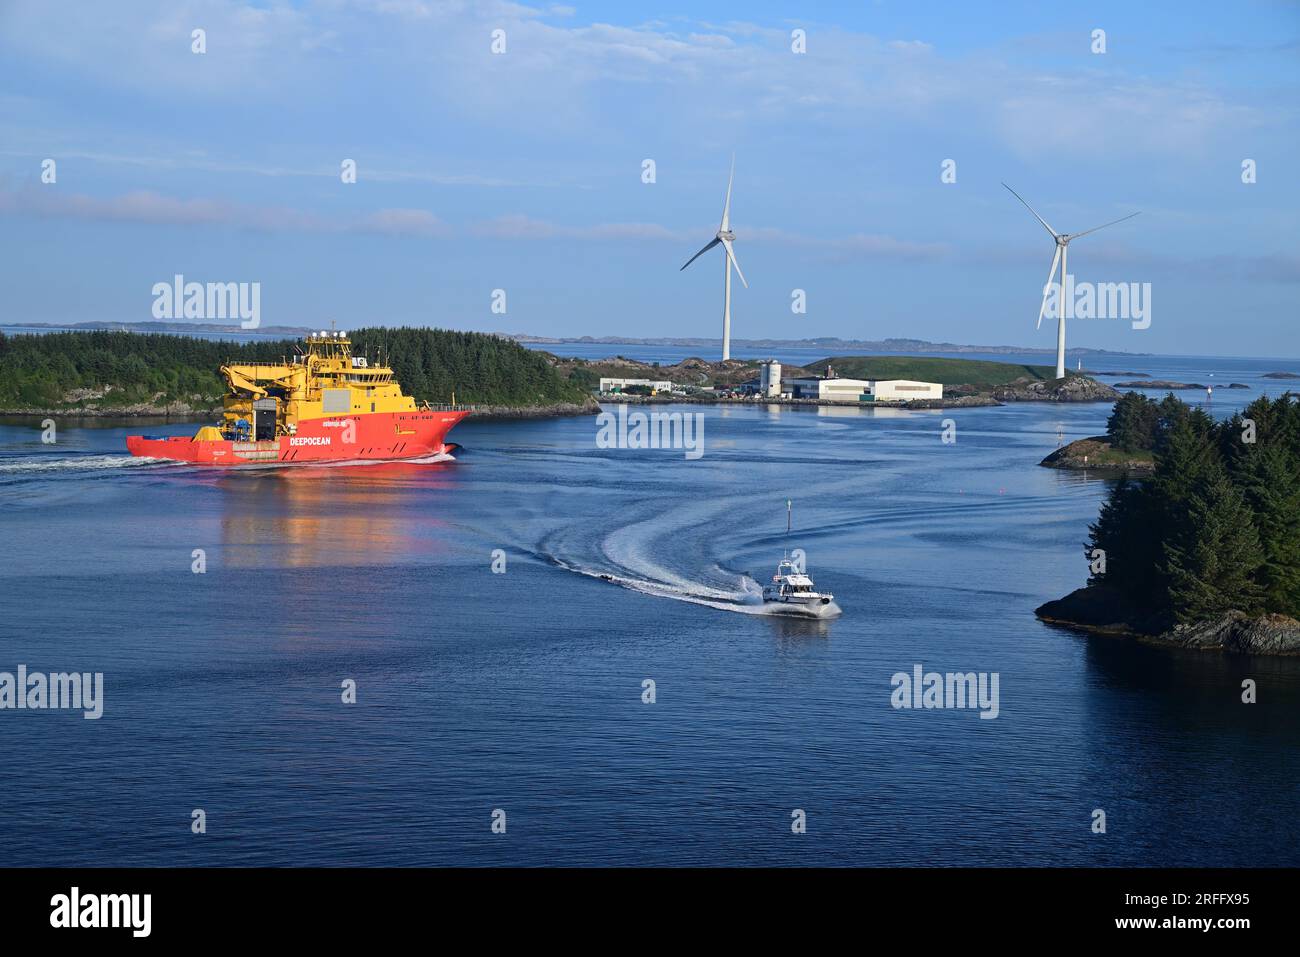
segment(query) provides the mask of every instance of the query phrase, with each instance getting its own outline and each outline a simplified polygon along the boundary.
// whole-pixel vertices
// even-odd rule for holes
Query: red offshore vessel
[[[444,441],[446,434],[472,410],[455,406],[431,406],[404,395],[390,367],[369,365],[365,357],[353,356],[346,332],[323,332],[303,339],[306,351],[275,364],[231,365],[220,369],[230,387],[219,424],[200,428],[193,437],[127,436],[127,448],[132,455],[222,466],[262,463],[296,463],[412,459],[448,452],[457,447]]]

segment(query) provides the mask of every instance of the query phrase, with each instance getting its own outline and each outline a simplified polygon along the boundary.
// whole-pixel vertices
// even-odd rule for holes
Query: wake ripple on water
[[[604,581],[646,595],[691,603],[729,612],[752,615],[782,615],[801,614],[795,610],[763,603],[762,587],[750,574],[729,570],[714,562],[706,564],[691,563],[691,556],[702,556],[711,525],[698,509],[681,509],[671,515],[662,513],[605,530],[578,525],[556,530],[543,537],[537,548],[537,557],[565,570]],[[839,612],[837,605],[827,609],[828,616]]]
[[[274,462],[253,462],[227,466],[212,466],[196,465],[172,459],[125,455],[97,454],[55,458],[47,456],[26,456],[9,459],[0,459],[0,476],[10,475],[19,477],[43,473],[102,472],[110,470],[168,468],[175,470],[205,470],[225,472],[272,468],[299,468],[306,467],[327,468],[351,466],[402,464],[433,464],[455,460],[454,456],[446,453],[436,453],[427,456],[397,460],[393,459],[318,461],[292,463]]]
[[[138,456],[96,454],[55,458],[47,456],[27,456],[11,459],[0,459],[0,475],[26,475],[35,473],[80,471],[91,472],[129,468],[146,468],[172,464],[171,460]]]

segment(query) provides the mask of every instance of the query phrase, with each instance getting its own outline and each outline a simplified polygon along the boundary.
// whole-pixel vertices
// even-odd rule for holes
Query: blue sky
[[[1054,346],[1052,323],[1033,329],[1052,241],[999,184],[1008,181],[1059,230],[1076,232],[1139,209],[1140,217],[1072,244],[1070,269],[1079,281],[1152,283],[1152,326],[1140,331],[1118,320],[1075,320],[1068,344],[1148,352],[1300,356],[1297,150],[1300,94],[1300,6],[1294,3],[826,3],[583,3],[549,6],[397,0],[225,3],[196,0],[63,4],[0,0],[0,272],[7,295],[0,323],[151,319],[152,285],[182,272],[188,280],[261,282],[263,324],[403,323],[548,335],[719,335],[722,275],[717,250],[682,273],[677,268],[716,231],[732,151],[737,155],[732,227],[749,288],[734,291],[734,337],[904,336],[972,343]],[[42,159],[57,160],[57,183],[40,183]],[[791,313],[791,290],[806,290],[807,315]],[[358,182],[340,182],[342,160],[357,161]],[[207,53],[191,53],[193,28],[207,31]],[[489,311],[496,288],[507,291],[507,315]],[[1256,160],[1258,182],[1241,183],[1241,162]],[[807,53],[790,51],[793,29],[806,30]],[[1092,30],[1106,30],[1106,53],[1090,52]],[[940,182],[943,160],[956,160],[957,182]],[[492,30],[505,30],[506,53],[490,52]],[[642,160],[656,161],[656,183],[642,183]]]

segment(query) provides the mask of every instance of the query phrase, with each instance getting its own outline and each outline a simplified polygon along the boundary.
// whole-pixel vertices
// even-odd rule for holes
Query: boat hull
[[[255,464],[300,464],[316,462],[404,460],[447,452],[446,434],[470,412],[466,410],[440,411],[406,410],[397,412],[328,417],[298,422],[296,434],[263,441],[197,440],[187,437],[127,436],[127,448],[132,455],[216,466],[235,466]]]
[[[842,610],[831,596],[820,596],[812,601],[764,598],[763,607],[771,614],[786,615],[795,617],[826,618],[834,618],[842,614]]]

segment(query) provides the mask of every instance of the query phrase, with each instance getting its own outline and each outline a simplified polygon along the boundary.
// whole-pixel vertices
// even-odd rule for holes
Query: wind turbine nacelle
[[[735,240],[735,233],[730,230],[721,230],[716,234],[718,239],[729,242]]]

